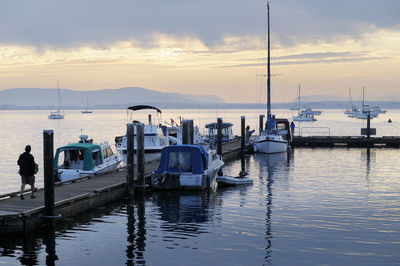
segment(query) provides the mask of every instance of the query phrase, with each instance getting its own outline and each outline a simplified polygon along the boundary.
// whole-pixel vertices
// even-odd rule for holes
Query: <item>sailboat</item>
[[[59,84],[57,80],[57,85],[58,101],[58,107],[57,111],[53,112],[51,112],[48,116],[49,119],[64,119],[64,111],[61,112],[60,110],[62,107],[62,103],[60,95]]]
[[[88,96],[87,99],[86,109],[81,111],[81,113],[88,114],[89,113],[93,113],[93,111],[89,110],[88,107]]]
[[[288,128],[289,124],[286,119],[275,119],[271,114],[271,85],[270,78],[271,80],[270,65],[270,17],[269,13],[270,5],[268,1],[267,3],[268,27],[268,41],[267,72],[267,121],[265,130],[261,131],[260,135],[253,144],[253,148],[255,152],[266,153],[273,153],[286,152],[288,145],[288,134],[290,134]],[[283,130],[278,124],[278,121],[286,126]]]
[[[316,121],[316,118],[315,120],[314,116],[313,112],[309,112],[309,113],[303,111],[305,110],[301,110],[301,105],[300,101],[301,97],[301,86],[299,83],[298,92],[298,114],[297,116],[293,116],[293,121]]]

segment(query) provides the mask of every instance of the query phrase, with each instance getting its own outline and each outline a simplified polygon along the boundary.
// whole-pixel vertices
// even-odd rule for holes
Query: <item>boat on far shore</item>
[[[57,107],[57,111],[52,112],[48,115],[48,119],[53,119],[51,120],[58,119],[64,119],[64,111],[62,109],[62,100],[61,100],[59,87],[58,80],[57,82],[57,92],[58,98]]]
[[[86,109],[81,111],[81,113],[87,114],[92,113],[94,112],[91,110],[89,110],[88,105],[88,99],[87,97]]]

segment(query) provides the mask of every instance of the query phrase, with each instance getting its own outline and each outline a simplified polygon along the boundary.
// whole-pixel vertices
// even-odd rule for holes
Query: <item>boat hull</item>
[[[264,153],[268,154],[275,153],[285,152],[286,151],[288,146],[288,142],[286,141],[280,140],[276,140],[264,139],[266,140],[261,140],[254,143],[253,144],[253,148],[255,152]]]
[[[158,174],[154,173],[151,178],[152,184],[151,183],[152,188],[162,190],[197,190],[216,189],[217,185],[216,179],[218,171],[222,167],[221,163],[221,167],[214,169],[202,174],[182,173],[168,173]]]
[[[67,181],[79,178],[91,176],[95,175],[108,173],[111,172],[116,171],[118,165],[121,161],[122,160],[118,160],[113,163],[111,163],[97,167],[91,170],[71,169],[58,169],[58,177],[61,182]]]

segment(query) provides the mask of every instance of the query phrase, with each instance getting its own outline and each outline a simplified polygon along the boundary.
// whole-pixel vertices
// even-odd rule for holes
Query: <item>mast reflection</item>
[[[266,264],[272,264],[272,225],[272,205],[273,193],[272,188],[274,181],[274,175],[279,172],[280,172],[282,167],[290,167],[291,153],[287,152],[288,153],[264,154],[259,154],[261,153],[254,154],[254,161],[258,164],[260,179],[260,183],[267,172],[266,181],[267,194],[266,197],[266,234],[265,238],[266,242],[265,247],[266,254],[265,255],[265,260]]]

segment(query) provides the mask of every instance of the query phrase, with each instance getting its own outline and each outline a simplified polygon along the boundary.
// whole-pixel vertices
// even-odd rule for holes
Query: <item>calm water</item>
[[[400,149],[371,149],[369,153],[364,149],[294,149],[288,154],[250,156],[246,158],[246,168],[254,182],[253,186],[224,189],[209,193],[152,193],[143,200],[118,202],[70,220],[56,228],[55,234],[39,234],[23,238],[0,238],[0,265],[42,265],[54,263],[58,265],[132,265],[136,264],[161,265],[400,265]],[[77,111],[68,113],[64,121],[48,121],[45,112],[3,111],[0,116],[3,125],[1,139],[3,148],[0,159],[3,191],[7,191],[13,188],[9,183],[16,179],[15,186],[19,186],[19,180],[16,176],[15,159],[24,147],[23,139],[32,144],[34,153],[39,162],[43,129],[54,129],[56,146],[75,140],[81,129],[96,140],[107,140],[112,143],[114,136],[124,131],[125,115],[124,111],[103,111],[84,117]],[[339,110],[333,110],[324,114],[314,126],[330,126],[332,136],[348,132],[358,132],[363,122],[343,117],[336,122],[330,118],[341,117]],[[192,119],[201,118],[203,123],[220,115],[238,126],[241,115],[245,115],[251,127],[256,127],[258,114],[245,110],[244,114],[239,111],[221,113],[192,111]],[[383,121],[373,120],[372,126],[389,133],[384,135],[399,135],[393,131],[397,123],[389,125]],[[240,170],[240,160],[226,165],[223,172],[227,175],[237,175]],[[391,112],[389,117],[400,122],[399,112]],[[180,113],[171,111],[171,118],[177,118]],[[21,131],[14,133],[16,127]]]

